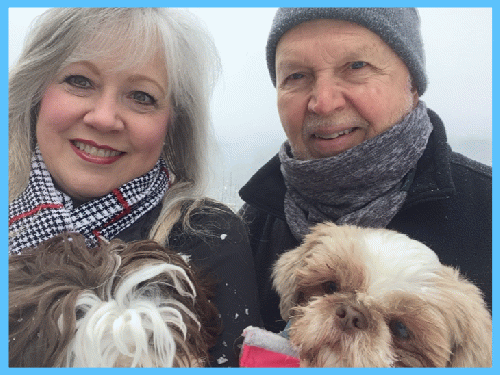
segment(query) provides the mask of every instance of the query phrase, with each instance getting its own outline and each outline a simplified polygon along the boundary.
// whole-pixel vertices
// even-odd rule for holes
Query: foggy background
[[[211,172],[213,178],[210,186],[209,195],[237,209],[241,204],[237,192],[253,173],[275,154],[285,139],[276,108],[276,94],[268,74],[265,57],[265,44],[276,8],[191,8],[192,12],[200,17],[212,35],[221,57],[223,70],[212,99],[212,116],[214,132],[219,145]],[[447,132],[449,142],[454,150],[483,163],[492,165],[492,8],[419,8],[427,67],[428,87],[421,99],[443,119]],[[16,60],[30,22],[47,8],[9,8],[9,66]]]

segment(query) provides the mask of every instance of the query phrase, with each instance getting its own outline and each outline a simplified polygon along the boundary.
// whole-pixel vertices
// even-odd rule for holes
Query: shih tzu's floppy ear
[[[491,315],[486,306],[479,288],[464,278],[457,270],[450,267],[443,267],[442,276],[440,283],[442,303],[438,304],[441,308],[450,326],[452,343],[452,354],[449,367],[492,367],[492,326]]]
[[[332,223],[320,223],[315,226],[313,232],[306,236],[303,243],[298,247],[288,251],[281,255],[274,265],[272,274],[273,286],[280,297],[280,310],[281,316],[284,320],[288,320],[292,314],[292,309],[298,302],[300,292],[297,287],[298,285],[300,271],[306,266],[307,260],[307,255],[311,253],[311,248],[320,245],[324,245],[322,241],[330,237],[332,228],[338,228],[336,224]]]
[[[281,317],[285,320],[289,320],[292,314],[292,308],[297,304],[299,297],[297,288],[298,284],[298,277],[300,270],[304,268],[307,262],[306,257],[310,250],[319,243],[318,237],[327,234],[331,227],[338,227],[333,223],[322,223],[315,226],[313,234],[306,235],[302,244],[298,247],[282,254],[274,264],[272,274],[273,286],[279,295],[280,299],[280,311]]]
[[[74,309],[76,301],[82,291],[88,288],[96,288],[115,273],[120,263],[119,256],[106,252],[95,252],[87,249],[82,235],[63,234],[48,240],[33,249],[28,249],[22,254],[9,256],[9,367],[54,367],[61,366],[65,358],[66,348],[74,335],[76,320]]]
[[[297,270],[302,267],[301,257],[304,252],[301,246],[283,254],[275,264],[272,273],[273,285],[280,297],[280,309],[281,317],[285,320],[289,320],[291,313],[291,309],[295,306],[297,297]]]

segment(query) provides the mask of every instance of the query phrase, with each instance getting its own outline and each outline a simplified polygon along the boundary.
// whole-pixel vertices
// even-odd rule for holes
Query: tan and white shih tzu
[[[492,321],[479,289],[459,274],[458,270],[441,264],[433,251],[421,243],[397,232],[385,229],[372,229],[323,223],[314,227],[301,246],[282,255],[274,266],[273,277],[274,286],[281,298],[280,309],[283,319],[289,320],[289,335],[291,343],[299,350],[300,367],[490,367],[492,363]]]
[[[82,235],[62,234],[20,254],[9,257],[9,367],[202,367],[208,363],[208,349],[214,344],[220,328],[217,310],[211,302],[210,282],[201,278],[179,254],[172,252],[153,241],[139,241],[126,244],[118,240],[91,250],[86,247]]]

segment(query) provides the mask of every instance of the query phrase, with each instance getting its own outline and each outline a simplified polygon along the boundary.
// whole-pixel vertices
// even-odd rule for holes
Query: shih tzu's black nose
[[[354,329],[364,330],[368,328],[368,320],[365,313],[362,312],[363,308],[357,306],[355,307],[351,305],[344,304],[339,306],[336,310],[336,314],[339,319],[340,327],[342,330],[347,331]]]

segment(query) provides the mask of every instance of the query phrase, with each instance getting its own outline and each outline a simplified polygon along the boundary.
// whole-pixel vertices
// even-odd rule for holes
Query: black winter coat
[[[469,159],[452,151],[447,142],[444,126],[440,118],[432,111],[428,110],[433,128],[427,147],[417,165],[414,177],[409,186],[407,198],[402,207],[387,227],[401,232],[433,249],[443,264],[458,267],[463,274],[483,291],[487,304],[491,310],[492,286],[492,168]],[[298,241],[293,236],[285,220],[284,209],[284,197],[286,189],[280,169],[280,162],[277,154],[254,175],[240,191],[241,198],[246,202],[240,211],[249,227],[250,239],[256,267],[261,313],[266,328],[275,332],[281,331],[286,323],[281,320],[279,312],[279,297],[272,287],[270,276],[272,265],[282,253],[299,245]]]
[[[169,248],[183,254],[188,255],[193,263],[198,268],[208,273],[217,280],[214,302],[218,309],[222,319],[223,330],[215,347],[211,349],[211,367],[238,367],[239,361],[239,351],[235,343],[240,339],[244,328],[250,325],[258,326],[262,324],[259,313],[254,265],[245,227],[241,219],[228,208],[218,203],[215,207],[219,210],[215,213],[204,210],[195,210],[195,214],[190,217],[190,222],[192,227],[209,232],[205,235],[189,233],[183,231],[180,223],[175,225],[169,238]],[[158,217],[162,206],[158,206],[116,237],[128,242],[136,240],[147,239],[150,229]]]

